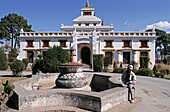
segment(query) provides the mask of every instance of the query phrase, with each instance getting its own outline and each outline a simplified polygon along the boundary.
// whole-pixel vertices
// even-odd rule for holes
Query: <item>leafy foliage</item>
[[[38,54],[38,58],[41,59],[43,58],[43,55],[42,54]]]
[[[48,49],[48,52],[47,50],[45,57],[44,55],[43,59],[39,59],[35,61],[37,62],[33,64],[32,67],[32,73],[35,74],[40,71],[42,71],[44,73],[55,73],[60,72],[59,65],[60,67],[60,63],[63,63],[70,62],[70,56],[68,52],[61,48],[63,47],[59,46],[53,46],[53,48]]]
[[[162,62],[165,64],[167,64],[167,59],[165,57]]]
[[[32,74],[36,75],[34,74],[38,73],[40,73],[38,72],[42,70],[42,59],[37,59],[35,63],[32,64]]]
[[[164,78],[165,74],[163,73],[157,73],[156,72],[155,77],[159,77]]]
[[[115,61],[114,62],[114,66],[112,67],[117,68],[117,65]]]
[[[32,31],[31,28],[32,26],[27,24],[27,20],[25,19],[23,19],[25,18],[14,13],[11,14],[10,12],[8,15],[3,18],[1,18],[0,25],[0,37],[3,38],[8,38],[6,39],[11,40],[11,47],[16,47],[17,42],[19,42],[19,39],[16,37],[19,36],[19,31],[20,33],[21,27],[25,32],[29,32]],[[15,38],[15,44],[14,46],[13,41]]]
[[[167,73],[166,69],[160,69],[159,72],[164,74],[168,74]]]
[[[14,76],[21,76],[21,74],[24,69],[24,64],[19,60],[17,59],[15,60],[9,64],[10,68],[13,73]]]
[[[141,56],[140,59],[140,68],[146,68],[147,70],[148,66],[149,58],[146,56]]]
[[[0,108],[1,106],[0,110],[2,111],[6,109],[3,107],[6,107],[6,103],[8,102],[10,96],[11,97],[12,96],[14,92],[13,91],[13,90],[15,87],[11,81],[5,80],[3,78],[2,83],[1,85],[0,83],[0,94],[1,92],[0,96],[1,94],[0,99]],[[4,82],[6,83],[3,83]]]
[[[103,72],[108,72],[109,71],[108,67],[104,67]]]
[[[9,51],[9,61],[11,62],[15,60],[18,55],[17,49],[15,48],[11,48],[11,51]]]
[[[157,67],[154,65],[153,69],[153,73],[156,74],[158,71]]]
[[[156,33],[156,34],[158,37],[156,40],[156,50],[161,52],[163,47],[164,49],[163,53],[164,51],[163,55],[164,53],[164,59],[167,53],[167,49],[168,45],[170,42],[170,34],[168,34],[164,31],[157,29],[155,29]],[[161,61],[162,59],[162,52],[161,54]],[[151,31],[151,29],[150,29],[146,31]]]
[[[25,59],[22,59],[23,64],[24,62],[24,70],[28,69],[27,68],[28,63],[29,63],[28,59],[24,58]]]
[[[124,73],[122,72],[127,69],[123,68],[114,68],[113,73]]]
[[[104,60],[104,58],[102,54],[94,54],[93,57],[93,61],[94,67],[93,68],[95,72],[102,72],[103,68]]]
[[[138,75],[145,76],[152,76],[153,75],[152,70],[144,68],[140,69],[138,69],[136,74]]]
[[[0,49],[0,70],[6,70],[8,67],[7,60],[5,55],[3,51]]]

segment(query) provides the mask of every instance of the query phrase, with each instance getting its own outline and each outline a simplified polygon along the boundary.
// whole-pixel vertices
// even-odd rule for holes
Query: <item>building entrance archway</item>
[[[87,47],[83,47],[81,50],[81,55],[82,63],[87,64],[89,65],[90,63],[90,49]]]

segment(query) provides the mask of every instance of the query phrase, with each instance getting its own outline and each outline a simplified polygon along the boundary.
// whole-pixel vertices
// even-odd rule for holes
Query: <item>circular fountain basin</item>
[[[29,79],[24,80],[19,82],[15,82],[14,85],[15,85],[14,94],[11,98],[11,100],[20,112],[21,111],[31,111],[39,108],[46,107],[58,107],[67,106],[79,108],[86,110],[94,111],[99,112],[103,112],[108,110],[120,103],[126,101],[127,101],[127,88],[123,88],[119,86],[120,82],[120,75],[118,74],[108,74],[110,73],[105,74],[101,73],[95,74],[86,72],[84,74],[86,77],[88,81],[88,85],[92,88],[93,91],[81,90],[74,89],[54,88],[55,86],[55,81],[59,74],[36,75]],[[32,87],[35,86],[40,86],[39,90],[33,89]],[[48,84],[51,87],[47,87]]]

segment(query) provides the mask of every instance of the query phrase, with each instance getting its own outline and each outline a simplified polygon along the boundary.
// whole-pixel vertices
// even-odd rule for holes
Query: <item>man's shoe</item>
[[[135,90],[135,86],[134,86],[131,88]]]
[[[131,100],[131,103],[134,103],[134,100]]]

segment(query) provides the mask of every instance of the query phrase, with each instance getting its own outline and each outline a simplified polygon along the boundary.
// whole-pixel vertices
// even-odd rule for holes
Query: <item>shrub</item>
[[[124,73],[122,72],[127,69],[123,68],[114,68],[113,73]]]
[[[53,60],[49,59],[44,59],[46,60],[42,60],[42,64],[40,70],[44,73],[56,73],[60,72],[60,67],[59,69],[60,65],[60,61],[59,63],[58,59],[51,59]]]
[[[165,74],[161,73],[157,73],[156,72],[155,77],[159,77],[164,78]]]
[[[155,77],[159,77],[160,75],[160,73],[155,73]]]
[[[147,70],[148,66],[149,58],[146,56],[141,56],[140,59],[140,68],[146,68]]]
[[[108,67],[104,67],[103,72],[108,72]]]
[[[55,46],[52,48],[48,49],[48,50],[43,58],[43,59],[47,60],[45,59],[50,59],[51,60],[56,59],[61,63],[71,62],[70,61],[70,57],[69,53],[60,46]]]
[[[0,70],[6,70],[8,67],[7,60],[5,55],[3,51],[1,49],[0,51]]]
[[[165,64],[167,64],[167,59],[165,57],[162,62]]]
[[[138,70],[134,68],[132,71],[136,74],[138,73]]]
[[[37,58],[38,57],[40,59],[44,58],[43,57],[43,55],[42,54],[38,54]]]
[[[24,62],[24,69],[25,71],[29,62],[28,59],[24,58],[25,59],[22,59],[23,64]]]
[[[62,48],[61,46],[57,47],[55,46],[52,48],[48,49],[48,52],[47,50],[45,57],[44,55],[43,59],[37,59],[35,63],[33,64],[32,69],[32,73],[35,74],[40,71],[42,71],[44,73],[55,73],[60,72],[59,67],[61,62],[62,63],[70,62],[70,56],[68,52],[63,49]]]
[[[18,55],[17,49],[15,48],[11,48],[11,51],[9,51],[9,61],[11,62],[15,60]]]
[[[123,65],[121,61],[120,68],[123,68]]]
[[[169,69],[166,69],[166,73],[168,76],[169,72]]]
[[[12,71],[14,76],[21,76],[21,74],[24,69],[24,65],[21,61],[16,59],[17,60],[15,60],[9,64],[10,66],[11,71]]]
[[[164,74],[168,73],[166,71],[166,69],[160,69],[159,72]]]
[[[114,60],[114,66],[112,67],[117,68],[116,62]]]
[[[42,59],[37,59],[35,63],[32,64],[32,74],[34,75],[38,73],[40,73],[38,72],[42,70]]]
[[[151,70],[149,69],[144,68],[137,70],[137,74],[136,72],[137,75],[146,76],[152,76],[153,74]]]
[[[164,78],[165,74],[161,74],[161,78]]]
[[[154,65],[153,69],[153,73],[156,74],[158,70],[156,66]]]
[[[95,72],[102,72],[103,68],[104,58],[102,54],[94,54],[93,57],[93,61],[94,67],[93,68]]]

